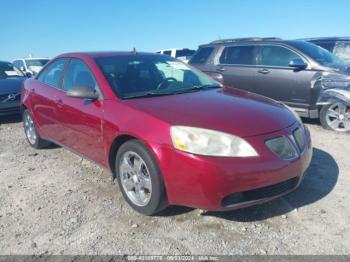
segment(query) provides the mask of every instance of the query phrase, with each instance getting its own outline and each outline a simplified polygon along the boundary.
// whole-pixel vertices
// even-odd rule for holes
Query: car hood
[[[252,136],[269,133],[283,129],[295,123],[296,119],[294,115],[282,104],[268,98],[251,93],[232,88],[223,88],[221,89],[207,90],[190,93],[147,98],[141,98],[123,101],[133,108],[149,114],[172,125],[181,125],[211,129],[229,133],[242,137]]]
[[[22,77],[17,77],[19,78],[14,78],[0,79],[0,94],[6,94],[19,93],[20,91],[21,85],[26,78]]]

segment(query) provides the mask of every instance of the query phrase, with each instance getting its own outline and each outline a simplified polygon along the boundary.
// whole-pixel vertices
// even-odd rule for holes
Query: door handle
[[[225,71],[225,68],[223,67],[221,67],[216,69],[218,70],[216,71],[223,72]]]
[[[262,69],[257,71],[262,74],[266,74],[270,73],[270,70],[266,69]]]
[[[56,100],[57,107],[61,109],[62,107],[63,109],[63,103],[61,99],[57,99],[59,100]]]

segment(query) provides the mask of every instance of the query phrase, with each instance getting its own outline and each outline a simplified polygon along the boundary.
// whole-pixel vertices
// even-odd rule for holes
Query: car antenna
[[[137,52],[137,51],[135,47],[133,48],[133,52],[136,56]]]

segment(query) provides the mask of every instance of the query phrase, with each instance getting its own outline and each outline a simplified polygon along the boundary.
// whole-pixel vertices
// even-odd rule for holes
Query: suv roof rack
[[[307,38],[299,39],[297,40],[310,41],[327,41],[327,40],[331,41],[335,41],[340,40],[338,41],[345,40],[347,41],[350,40],[350,37],[314,37],[312,38]]]
[[[216,44],[227,43],[236,42],[253,41],[273,41],[282,40],[281,38],[273,37],[263,37],[265,38],[257,37],[251,37],[247,38],[239,38],[225,39],[212,41],[210,44]]]

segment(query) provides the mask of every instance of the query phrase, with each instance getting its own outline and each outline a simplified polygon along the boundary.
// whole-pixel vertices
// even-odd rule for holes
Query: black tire
[[[30,145],[31,146],[36,149],[40,149],[48,147],[51,143],[49,141],[42,139],[37,131],[36,127],[35,126],[33,122],[33,129],[35,133],[35,139],[29,139],[28,134],[26,130],[26,118],[29,116],[32,120],[32,117],[30,113],[26,108],[23,112],[22,117],[23,121],[23,125],[26,137],[27,140]]]
[[[116,177],[121,191],[124,197],[127,202],[133,209],[142,214],[147,215],[153,215],[163,210],[168,206],[166,196],[164,185],[161,173],[159,168],[156,162],[151,154],[145,145],[139,141],[135,139],[136,140],[130,140],[122,145],[119,149],[116,156],[115,168],[116,172]],[[146,165],[151,179],[152,186],[152,190],[149,202],[144,206],[140,206],[133,203],[125,191],[121,183],[121,176],[119,173],[119,167],[122,161],[122,158],[126,152],[133,152],[140,156]]]
[[[327,115],[328,110],[336,104],[339,102],[335,103],[334,103],[323,106],[320,111],[320,121],[323,128],[329,130],[341,132],[346,133],[350,133],[350,130],[346,131],[347,130],[341,131],[343,130],[336,130],[330,126],[327,122]],[[350,107],[349,105],[348,108]]]

